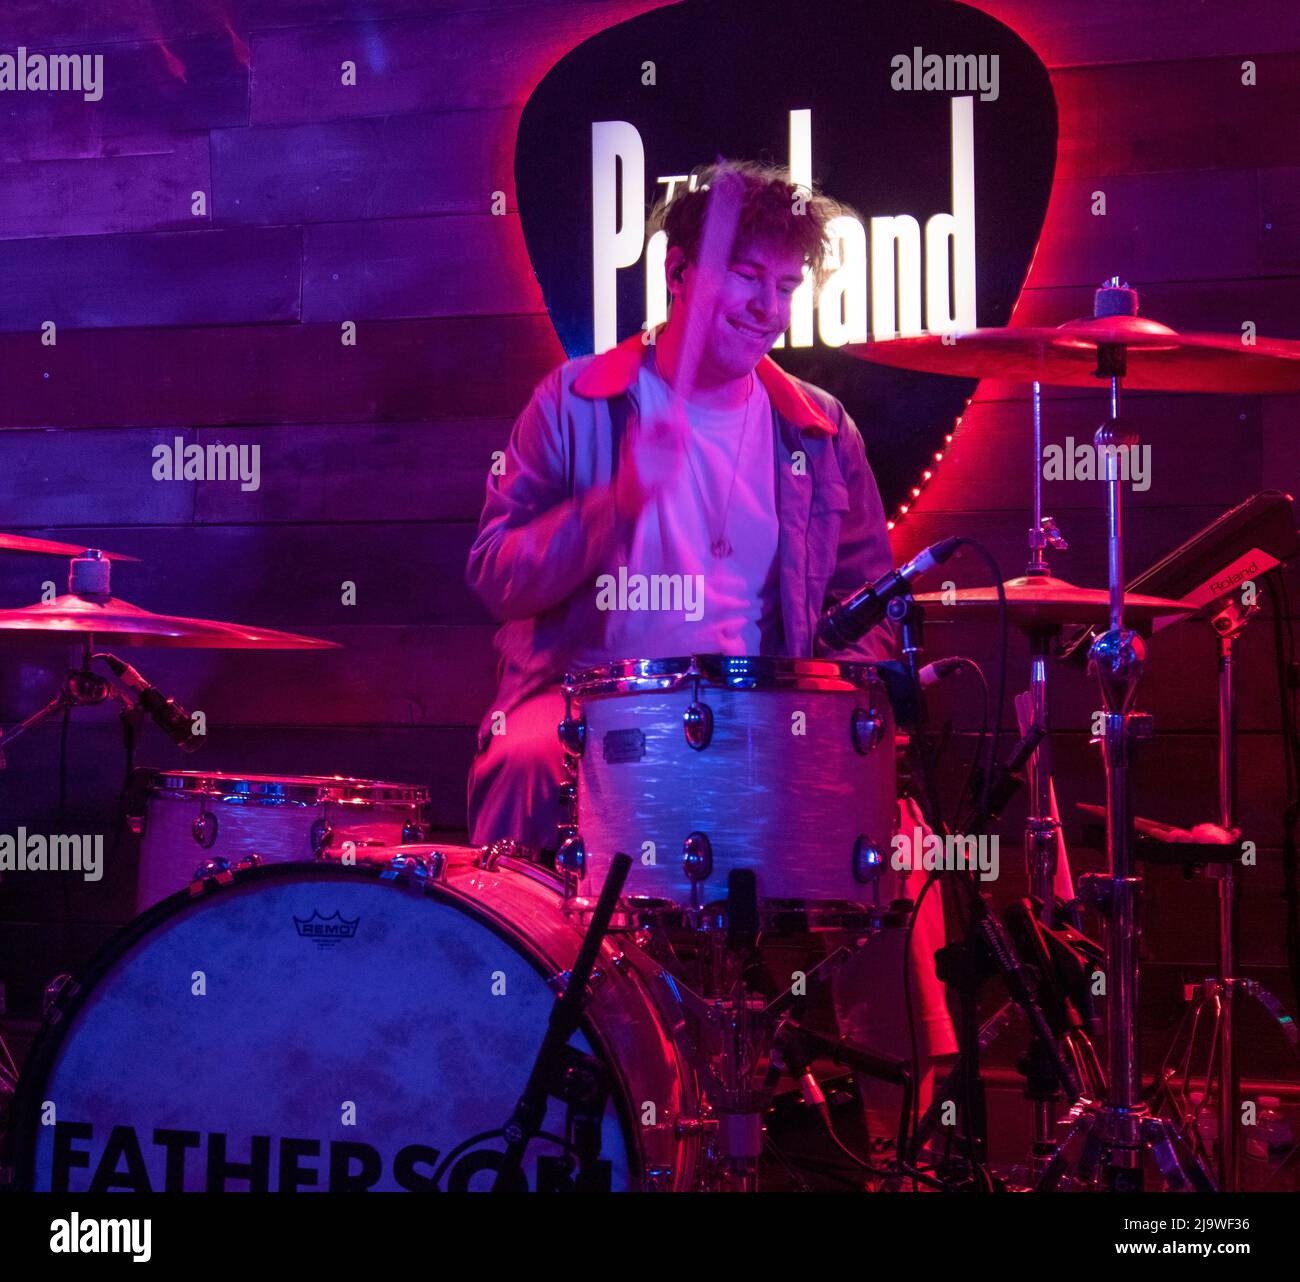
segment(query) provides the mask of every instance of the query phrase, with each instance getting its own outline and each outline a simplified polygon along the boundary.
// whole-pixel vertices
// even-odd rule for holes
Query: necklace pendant
[[[723,559],[731,556],[734,550],[730,542],[724,536],[720,536],[711,543],[711,551],[713,556],[719,559]]]

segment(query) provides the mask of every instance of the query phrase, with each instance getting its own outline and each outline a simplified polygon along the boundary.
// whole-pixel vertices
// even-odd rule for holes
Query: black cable
[[[922,1082],[915,1012],[912,996],[910,964],[914,931],[925,896],[938,879],[938,872],[933,872],[925,881],[909,916],[905,932],[902,956],[903,988],[910,1046],[913,1081],[910,1127],[904,1129],[900,1134],[899,1158],[907,1157],[914,1166],[919,1156],[915,1148],[919,1135],[919,1105]]]
[[[981,808],[987,810],[1001,730],[1001,720],[1006,694],[1008,647],[1008,611],[1006,594],[1001,572],[994,557],[982,543],[961,535],[957,544],[971,547],[986,563],[992,573],[999,604],[999,673],[993,725],[981,800]]]
[[[982,693],[981,727],[966,775],[953,810],[952,823],[954,831],[960,818],[960,808],[965,798],[969,795],[978,765],[980,755],[984,748],[990,726],[990,693],[988,683],[982,669],[975,661],[965,657],[958,657],[957,661],[960,667],[973,671],[979,680]]]
[[[958,546],[969,546],[983,559],[991,571],[999,603],[999,669],[996,708],[989,743],[982,790],[981,809],[987,811],[1001,731],[1001,717],[1006,691],[1008,647],[1008,611],[1005,588],[999,566],[987,548],[976,540],[959,535]],[[912,1105],[911,1145],[915,1145],[918,1139],[921,1080],[917,1033],[910,981],[910,965],[912,937],[924,895],[938,876],[933,873],[922,888],[908,921],[903,952],[904,994],[915,1087]],[[980,677],[985,689],[985,701],[987,709],[987,681],[981,670]],[[973,1116],[970,1098],[967,1098],[968,1124]],[[978,759],[979,743],[972,761],[972,772]],[[987,732],[982,730],[980,744]],[[910,1153],[913,1163],[918,1155]]]

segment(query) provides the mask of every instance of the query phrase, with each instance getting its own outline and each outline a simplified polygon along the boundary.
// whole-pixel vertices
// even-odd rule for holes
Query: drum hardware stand
[[[725,952],[738,960],[740,969],[735,983],[724,983],[722,970],[716,968],[708,985],[711,996],[702,996],[661,966],[658,981],[667,987],[675,1004],[689,1017],[676,1031],[685,1057],[692,1064],[702,1085],[704,1117],[677,1120],[678,1133],[699,1132],[707,1150],[704,1165],[709,1188],[727,1191],[756,1191],[764,1138],[764,1116],[781,1073],[758,1085],[753,1078],[766,1046],[773,1045],[783,1023],[783,1012],[800,999],[790,986],[769,1002],[749,986],[746,978],[758,936],[758,911],[753,874],[748,870],[733,870],[729,875],[725,934],[717,920],[712,925],[714,937],[725,940]],[[816,983],[854,950],[842,944],[806,972],[804,980]],[[857,1067],[847,1056],[856,1052],[871,1062],[863,1071],[876,1072],[881,1062],[844,1044],[844,1063]]]
[[[1053,812],[1050,743],[1049,663],[1053,645],[1060,637],[1060,625],[1030,628],[1026,633],[1030,649],[1029,724],[1042,729],[1042,739],[1026,764],[1028,799],[1024,845],[1030,895],[1040,907],[1040,919],[1049,929],[1057,924],[1056,878],[1062,827]],[[1056,1149],[1057,1099],[1056,1081],[1048,1079],[1049,1056],[1035,1033],[1025,1058],[1026,1095],[1033,1105],[1031,1170],[1040,1178]],[[1042,397],[1040,381],[1032,382],[1033,462],[1033,523],[1028,532],[1029,557],[1026,576],[1046,576],[1051,572],[1046,558],[1047,548],[1065,552],[1069,546],[1052,517],[1042,515]]]
[[[629,856],[616,853],[560,998],[551,1010],[546,1031],[523,1093],[503,1131],[507,1146],[497,1166],[492,1192],[518,1191],[528,1186],[521,1166],[528,1144],[541,1130],[550,1096],[555,1093],[578,1109],[579,1156],[581,1164],[575,1186],[579,1191],[597,1188],[601,1179],[599,1156],[601,1126],[609,1083],[600,1081],[603,1071],[595,1060],[576,1051],[567,1044],[580,1027],[589,981],[632,863]]]
[[[4,734],[0,752],[0,770],[6,766],[5,750],[17,740],[38,725],[62,712],[81,707],[96,706],[112,696],[122,698],[109,681],[91,670],[91,638],[87,635],[83,640],[83,650],[80,667],[68,669],[62,688],[46,705]]]
[[[1234,846],[1220,852],[1228,857],[1207,859],[1204,874],[1216,881],[1219,912],[1218,973],[1206,979],[1172,1043],[1157,1088],[1157,1100],[1168,1099],[1182,1135],[1199,1152],[1204,1152],[1197,1127],[1197,1108],[1186,1096],[1191,1082],[1191,1063],[1202,1018],[1211,1020],[1204,1081],[1206,1099],[1217,1081],[1217,1173],[1220,1190],[1233,1192],[1240,1188],[1242,1151],[1240,1069],[1236,1051],[1236,1019],[1241,995],[1253,998],[1278,1025],[1294,1051],[1300,1038],[1300,1030],[1284,1015],[1281,1003],[1258,983],[1237,976],[1236,886],[1238,849]],[[1235,722],[1235,671],[1234,644],[1261,606],[1232,596],[1210,622],[1217,636],[1218,709],[1218,766],[1217,825],[1228,832],[1235,832],[1237,740]],[[1188,1035],[1180,1070],[1167,1070],[1185,1031]],[[1174,1085],[1174,1079],[1182,1074],[1181,1092]]]
[[[1152,1115],[1143,1099],[1137,1041],[1139,960],[1143,882],[1134,860],[1134,831],[1129,773],[1134,742],[1152,736],[1152,718],[1132,710],[1146,661],[1145,646],[1138,634],[1123,627],[1124,589],[1122,511],[1118,449],[1136,445],[1138,437],[1120,421],[1120,387],[1126,368],[1126,347],[1098,343],[1096,375],[1110,383],[1110,416],[1096,431],[1093,442],[1103,460],[1107,495],[1109,630],[1095,638],[1089,653],[1089,671],[1096,675],[1104,707],[1103,757],[1107,798],[1106,834],[1107,874],[1087,876],[1080,888],[1105,919],[1107,1056],[1107,1086],[1101,1101],[1083,1100],[1071,1109],[1069,1130],[1039,1182],[1039,1190],[1057,1189],[1070,1175],[1090,1184],[1102,1165],[1104,1188],[1117,1192],[1142,1191],[1144,1183],[1143,1158],[1150,1149],[1170,1189],[1214,1190],[1209,1173],[1168,1120]],[[1096,295],[1096,312],[1136,311],[1137,296],[1113,278]]]

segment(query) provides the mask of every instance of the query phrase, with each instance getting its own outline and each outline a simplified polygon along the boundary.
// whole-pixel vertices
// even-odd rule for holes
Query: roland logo
[[[1260,574],[1260,568],[1256,560],[1252,559],[1248,564],[1231,567],[1227,573],[1220,579],[1210,581],[1210,589],[1216,596],[1227,592],[1245,580]]]
[[[338,910],[327,917],[320,914],[319,910],[314,910],[310,918],[304,920],[294,916],[295,927],[299,936],[309,938],[322,945],[332,944],[354,937],[359,923],[359,918],[349,920],[343,918]]]

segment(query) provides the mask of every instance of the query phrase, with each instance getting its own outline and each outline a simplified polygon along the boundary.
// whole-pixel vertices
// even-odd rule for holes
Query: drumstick
[[[683,399],[689,399],[695,387],[695,383],[724,274],[728,267],[739,220],[742,197],[740,179],[726,168],[717,168],[709,188],[708,201],[696,264],[696,281],[672,389]]]

